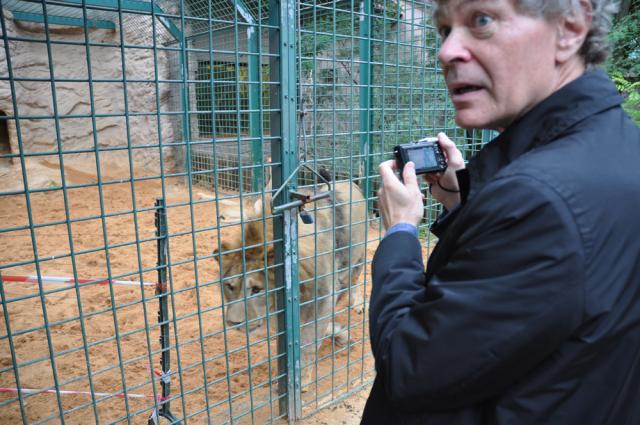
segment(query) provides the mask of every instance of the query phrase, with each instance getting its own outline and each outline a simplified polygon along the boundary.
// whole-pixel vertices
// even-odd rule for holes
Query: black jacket
[[[407,232],[392,233],[381,242],[373,261],[373,286],[370,309],[370,335],[377,374],[363,417],[363,424],[536,424],[583,425],[587,424],[640,425],[640,132],[620,107],[621,97],[602,71],[587,72],[543,101],[486,146],[458,174],[463,200],[460,206],[435,223],[431,230],[440,238],[424,272],[419,241]]]

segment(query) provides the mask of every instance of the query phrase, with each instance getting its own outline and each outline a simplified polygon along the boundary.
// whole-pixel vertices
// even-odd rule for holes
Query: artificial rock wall
[[[57,155],[59,144],[64,152],[79,152],[68,155],[69,159],[91,156],[96,153],[81,153],[99,146],[101,161],[126,161],[129,151],[137,167],[158,168],[161,148],[152,146],[175,141],[179,134],[170,116],[158,116],[158,103],[162,112],[170,111],[175,87],[161,81],[168,79],[173,71],[166,51],[156,48],[154,57],[151,17],[137,16],[125,18],[122,25],[116,24],[116,30],[89,29],[88,48],[83,27],[49,25],[48,44],[44,25],[13,20],[10,12],[5,9],[4,14],[8,36],[22,39],[9,41],[9,59],[14,80],[17,111],[14,111],[12,90],[9,79],[9,65],[4,44],[0,38],[0,110],[10,117],[18,116],[20,120],[8,119],[11,154],[51,153]],[[175,165],[172,149],[164,148],[162,153],[165,166],[170,168]],[[116,151],[109,148],[126,148],[129,140],[133,147],[152,145],[148,148]],[[121,28],[125,47],[121,49]],[[75,44],[56,44],[58,40]],[[13,157],[14,166],[19,161]]]

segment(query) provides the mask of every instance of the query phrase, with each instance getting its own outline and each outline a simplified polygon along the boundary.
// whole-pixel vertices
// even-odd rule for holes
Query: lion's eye
[[[257,286],[252,286],[251,289],[251,294],[254,295],[260,293],[262,290],[263,289]]]

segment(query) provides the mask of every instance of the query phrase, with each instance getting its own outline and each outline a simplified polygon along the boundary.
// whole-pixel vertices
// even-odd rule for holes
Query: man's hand
[[[415,172],[415,166],[413,162],[408,162],[403,169],[403,182],[398,178],[394,171],[397,169],[395,160],[389,160],[380,164],[379,169],[382,180],[382,188],[378,191],[379,202],[379,206],[385,228],[388,229],[392,226],[399,223],[408,223],[417,226],[423,217],[424,211],[423,201],[424,197],[420,190]]]
[[[452,210],[456,205],[460,203],[460,194],[456,193],[459,189],[456,174],[457,170],[465,168],[464,160],[461,153],[453,142],[443,133],[438,133],[438,141],[447,161],[447,170],[443,173],[426,174],[425,179],[430,186],[430,191],[433,198],[442,204],[448,210]]]

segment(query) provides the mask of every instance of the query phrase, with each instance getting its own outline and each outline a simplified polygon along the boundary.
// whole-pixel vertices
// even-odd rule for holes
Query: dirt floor
[[[211,254],[219,238],[214,197],[199,188],[188,189],[182,177],[153,178],[130,183],[128,168],[102,165],[101,186],[89,163],[66,167],[63,181],[57,164],[47,162],[28,166],[31,192],[28,198],[20,192],[21,170],[11,167],[0,170],[0,269],[3,276],[64,276],[102,280],[110,276],[113,280],[157,282],[154,200],[164,195],[168,205],[170,288],[169,302],[171,357],[171,412],[191,423],[224,423],[234,417],[234,423],[263,423],[278,416],[278,365],[276,320],[249,334],[242,329],[228,329],[222,325],[222,302],[217,259]],[[14,392],[0,392],[0,423],[22,423],[22,409],[28,422],[60,423],[60,410],[67,424],[119,422],[145,424],[154,407],[153,396],[162,394],[157,374],[161,368],[158,317],[159,300],[153,287],[92,284],[64,285],[28,283],[6,282],[2,286],[4,300],[0,330],[0,388],[55,388],[71,391],[93,391],[121,396],[76,394],[37,394],[24,397],[22,408]],[[369,348],[366,314],[358,314],[342,302],[336,309],[336,320],[349,328],[349,346],[338,346],[329,338],[319,342],[312,365],[302,365],[303,374],[311,371],[312,380],[302,394],[303,415],[308,415],[347,393],[367,385],[373,377],[373,363]],[[305,424],[358,423],[367,388],[301,422]],[[381,235],[374,224],[368,230],[367,254],[370,261]],[[368,268],[359,283],[368,294],[370,285]],[[129,397],[121,397],[124,388]]]
[[[363,389],[351,395],[347,398],[322,409],[314,414],[310,417],[298,422],[302,425],[359,425],[361,420],[362,414],[370,389],[368,386]]]

